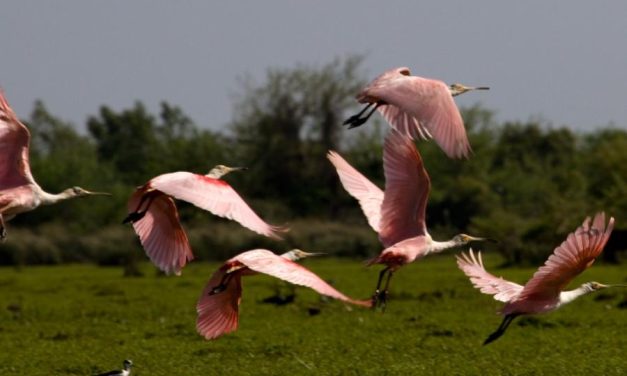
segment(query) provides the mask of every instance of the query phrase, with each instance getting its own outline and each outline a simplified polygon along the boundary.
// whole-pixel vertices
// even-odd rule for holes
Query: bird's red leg
[[[505,330],[506,330],[513,320],[515,318],[519,315],[517,314],[510,314],[505,316],[502,322],[497,330],[488,336],[488,338],[484,341],[483,345],[486,345],[492,342],[497,339],[504,334]]]
[[[385,103],[381,101],[375,103],[370,103],[358,113],[352,116],[344,121],[343,125],[350,125],[348,129],[354,128],[360,126],[366,122],[372,115],[377,109],[377,108]],[[374,106],[370,112],[364,117],[359,117],[370,108],[374,104]]]
[[[123,224],[130,222],[134,222],[139,220],[143,218],[152,203],[159,193],[156,191],[152,191],[143,195],[135,211],[131,213],[129,213],[127,217],[123,220]],[[143,211],[139,211],[146,200],[148,201]]]
[[[213,295],[221,292],[225,290],[232,277],[233,273],[226,273],[221,280],[220,283],[211,290],[208,295]]]

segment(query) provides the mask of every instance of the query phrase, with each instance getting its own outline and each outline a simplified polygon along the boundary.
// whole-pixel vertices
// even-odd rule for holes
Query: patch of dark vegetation
[[[317,307],[309,307],[307,311],[310,316],[315,316],[320,314],[321,313],[321,309]]]
[[[54,374],[65,375],[83,375],[84,371],[80,366],[76,365],[68,365],[70,366],[65,366],[57,368],[55,370]],[[93,372],[90,374],[94,374]]]
[[[196,356],[205,357],[208,355],[209,355],[213,352],[210,349],[206,348],[201,348],[203,349],[199,349],[192,352],[192,355]]]
[[[196,287],[196,283],[193,282],[189,280],[180,280],[176,282],[176,287]]]
[[[143,277],[144,273],[140,270],[139,263],[135,258],[131,258],[131,259],[124,263],[123,274],[124,277],[132,277],[136,278]]]
[[[152,332],[145,332],[144,335],[144,339],[151,339],[156,337],[157,335],[156,333]]]
[[[124,295],[124,291],[117,287],[111,286],[94,286],[93,291],[93,295],[96,296],[104,297],[115,296],[122,296]]]
[[[453,337],[454,335],[453,331],[449,330],[432,330],[428,332],[427,335],[431,336],[440,337]]]
[[[3,278],[5,279],[0,279],[0,287],[11,286],[12,286],[16,284],[16,279],[14,278]]]
[[[21,317],[22,312],[22,308],[21,304],[17,303],[11,303],[7,305],[6,308],[12,315],[14,319],[17,319]]]
[[[273,344],[264,349],[262,352],[264,355],[269,356],[280,357],[290,353],[290,349],[285,346],[281,345]]]
[[[555,323],[553,323],[541,320],[535,317],[523,317],[518,321],[517,325],[523,327],[546,328],[553,328],[557,326]]]
[[[261,300],[261,303],[268,304],[273,304],[279,306],[286,305],[294,302],[295,300],[296,295],[294,293],[287,295],[277,294],[267,297]]]
[[[65,341],[69,339],[70,337],[70,335],[68,333],[61,331],[59,332],[58,332],[52,336],[46,338],[45,336],[42,338],[48,339],[54,341]],[[42,336],[41,332],[40,334],[40,338]]]
[[[622,300],[620,303],[617,304],[617,308],[622,309],[627,309],[627,299]]]
[[[596,301],[606,301],[614,299],[616,296],[616,294],[615,293],[601,292],[596,294],[593,300]]]
[[[420,301],[427,302],[433,302],[441,300],[445,298],[454,298],[456,295],[456,291],[452,289],[444,289],[442,290],[437,290],[429,292],[424,292],[418,295],[416,299]]]

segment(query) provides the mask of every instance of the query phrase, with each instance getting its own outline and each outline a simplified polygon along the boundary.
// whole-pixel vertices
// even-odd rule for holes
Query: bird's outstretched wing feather
[[[21,123],[9,105],[2,91],[0,91],[0,190],[8,189],[27,184],[36,184],[31,173],[29,165],[29,151],[30,133],[24,124]]]
[[[379,107],[379,111],[390,124],[404,135],[413,138],[433,138],[450,158],[467,158],[471,150],[461,116],[448,87],[444,82],[415,76],[409,76],[408,68],[397,68],[384,73],[371,82],[358,96],[358,101],[381,102],[385,104]]]
[[[278,233],[287,230],[284,228],[268,224],[259,217],[230,185],[223,180],[211,178],[207,176],[185,172],[176,172],[158,176],[150,181],[151,187],[175,198],[189,202],[196,206],[221,217],[237,221],[243,226],[259,234],[277,239],[281,238]]]
[[[611,216],[606,226],[605,213],[601,212],[596,214],[591,223],[589,216],[574,232],[570,233],[565,241],[555,249],[553,253],[526,284],[519,298],[544,299],[550,299],[555,297],[579,274],[592,265],[594,261],[602,251],[614,227],[614,218]]]
[[[381,206],[384,195],[383,191],[354,168],[337,153],[333,151],[329,151],[327,157],[335,167],[341,182],[343,186],[349,194],[358,200],[363,212],[367,219],[370,226],[377,232],[379,231],[379,225],[381,214]]]
[[[238,308],[240,303],[242,290],[241,285],[241,274],[238,272],[234,272],[224,291],[210,295],[211,291],[220,284],[228,268],[224,266],[215,272],[205,287],[197,303],[197,319],[196,326],[198,333],[207,339],[214,339],[224,334],[234,331],[238,328]]]
[[[364,306],[370,306],[372,302],[355,300],[341,293],[308,269],[290,260],[263,249],[257,249],[242,253],[232,259],[237,261],[246,266],[250,269],[257,272],[267,274],[294,284],[308,287],[321,294],[349,303]]]
[[[159,191],[153,191],[149,194],[154,195],[154,199],[148,209],[144,217],[140,220],[133,222],[133,227],[144,249],[151,260],[155,265],[168,274],[172,273],[179,274],[187,262],[193,259],[192,251],[186,234],[180,223],[176,207],[172,199]],[[136,210],[145,191],[142,187],[135,191],[128,202],[128,209],[131,213]]]
[[[381,208],[381,215],[379,237],[384,245],[388,247],[402,240],[427,234],[425,219],[426,213],[426,206],[430,189],[430,179],[425,169],[420,155],[411,139],[392,129],[385,138],[384,149],[385,196]]]
[[[523,286],[503,279],[488,272],[484,268],[480,252],[477,252],[476,258],[471,248],[468,254],[462,253],[461,256],[457,256],[457,262],[458,266],[469,278],[474,287],[478,289],[483,293],[493,295],[496,300],[504,302],[508,302],[513,298],[519,295],[523,288]]]

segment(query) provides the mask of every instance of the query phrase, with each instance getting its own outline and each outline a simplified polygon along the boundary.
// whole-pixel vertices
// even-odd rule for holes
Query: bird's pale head
[[[282,257],[286,258],[292,261],[294,261],[308,257],[317,256],[323,254],[321,253],[316,253],[306,252],[302,250],[298,249],[293,249],[283,254],[282,253]]]
[[[72,197],[81,197],[93,195],[104,195],[108,196],[112,195],[110,193],[102,192],[97,192],[89,191],[80,187],[77,186],[66,189],[64,192],[67,196]]]
[[[208,176],[217,179],[231,172],[241,170],[245,170],[248,168],[244,167],[231,167],[223,165],[219,164],[221,165],[217,165],[211,169],[207,175]]]
[[[493,241],[492,239],[479,237],[475,237],[465,234],[462,233],[455,236],[453,239],[454,242],[460,245],[464,245],[469,243],[473,241]]]
[[[590,282],[584,283],[584,286],[590,291],[595,291],[606,288],[610,287],[609,285],[605,285],[597,282],[596,281],[592,281]]]
[[[133,363],[132,361],[127,359],[128,360],[124,360],[123,363],[124,369],[130,369],[132,367]]]
[[[489,90],[489,87],[472,87],[463,85],[458,83],[453,83],[455,84],[450,85],[449,89],[451,93],[452,96],[456,96],[472,90]]]

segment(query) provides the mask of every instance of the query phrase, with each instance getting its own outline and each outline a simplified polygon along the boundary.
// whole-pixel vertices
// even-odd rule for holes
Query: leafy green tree
[[[30,118],[27,123],[31,133],[31,149],[30,160],[31,168],[36,180],[44,190],[57,193],[71,186],[81,186],[89,190],[108,191],[115,182],[113,172],[99,164],[95,146],[87,136],[81,135],[77,132],[72,124],[65,122],[50,114],[42,102],[37,100]],[[43,207],[31,213],[16,217],[16,224],[23,222],[31,226],[54,220],[65,223],[72,228],[90,228],[107,223],[110,219],[107,208],[110,204],[107,198],[99,197],[95,198],[74,200],[50,207]]]
[[[231,127],[235,135],[239,159],[251,168],[244,179],[247,193],[259,197],[270,198],[300,215],[319,215],[335,211],[335,198],[330,194],[338,184],[337,180],[325,157],[328,149],[337,149],[342,137],[341,124],[346,109],[354,103],[353,96],[364,83],[359,78],[358,69],[361,61],[361,57],[350,57],[343,60],[337,60],[318,69],[302,65],[294,69],[269,70],[264,84],[256,86],[248,82],[244,88],[244,92],[236,106],[236,117]]]

